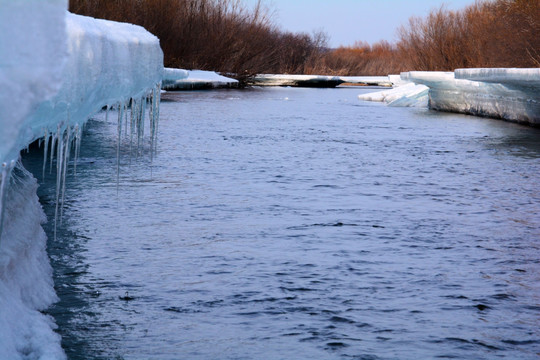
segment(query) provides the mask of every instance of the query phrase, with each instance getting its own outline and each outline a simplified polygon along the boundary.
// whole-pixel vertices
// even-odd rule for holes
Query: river
[[[99,114],[85,129],[76,175],[68,176],[64,215],[55,240],[53,234],[55,180],[52,174],[41,180],[41,155],[25,155],[25,164],[42,183],[38,193],[49,220],[45,227],[49,237],[48,248],[60,301],[47,311],[56,319],[68,359],[360,359],[493,358],[537,359],[540,353],[540,130],[501,121],[413,108],[400,108],[358,101],[356,95],[374,89],[342,88],[331,89],[259,88],[244,90],[170,92],[163,95],[156,155],[130,153],[129,134],[120,147],[120,171],[117,175],[116,117]]]

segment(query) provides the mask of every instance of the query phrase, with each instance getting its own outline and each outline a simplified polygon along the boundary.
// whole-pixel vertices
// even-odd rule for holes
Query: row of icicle
[[[144,126],[145,114],[148,109],[150,136],[150,154],[152,163],[157,147],[157,138],[159,118],[160,98],[160,92],[161,84],[157,84],[152,90],[151,93],[106,107],[106,120],[110,109],[117,110],[118,114],[117,163],[117,187],[119,182],[120,166],[120,152],[122,140],[122,132],[124,128],[124,139],[129,138],[130,165],[134,148],[137,159],[144,148]],[[42,172],[42,179],[45,179],[48,157],[49,159],[49,173],[52,173],[54,158],[56,154],[56,189],[54,227],[54,234],[55,240],[58,222],[62,220],[66,188],[66,178],[69,162],[72,161],[73,167],[73,174],[76,175],[77,167],[77,161],[80,155],[80,150],[82,135],[82,125],[77,124],[71,125],[68,117],[67,122],[58,124],[56,132],[50,132],[48,129],[44,130],[44,136],[39,142],[44,145],[44,154]],[[0,240],[2,235],[6,193],[12,170],[16,164],[15,160],[1,164],[0,201]]]

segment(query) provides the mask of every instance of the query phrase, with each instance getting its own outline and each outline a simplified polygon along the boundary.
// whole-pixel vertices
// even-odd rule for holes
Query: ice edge
[[[163,66],[163,55],[157,38],[140,27],[74,15],[66,12],[67,4],[66,0],[29,0],[23,3],[0,2],[0,53],[5,54],[0,62],[0,80],[4,85],[0,91],[0,102],[3,112],[0,122],[0,172],[0,221],[4,218],[4,226],[0,233],[0,355],[9,359],[38,358],[64,359],[65,355],[60,344],[60,337],[53,330],[56,326],[52,318],[40,312],[57,300],[52,281],[52,272],[46,251],[46,236],[40,224],[46,220],[36,195],[37,181],[18,163],[19,152],[37,139],[42,139],[51,155],[57,154],[57,213],[62,211],[60,205],[65,192],[65,174],[73,143],[75,160],[80,146],[81,129],[88,118],[105,107],[117,107],[127,117],[127,107],[131,105],[132,131],[142,134],[139,129],[145,110],[149,111],[152,152],[156,147],[160,89]],[[123,117],[119,115],[119,135]],[[45,152],[43,170],[47,168]]]

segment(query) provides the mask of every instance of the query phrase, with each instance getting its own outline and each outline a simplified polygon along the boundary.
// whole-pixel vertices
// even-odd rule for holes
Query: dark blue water
[[[364,90],[352,88],[324,89],[271,88],[267,89],[166,93],[162,102],[158,151],[151,163],[149,155],[130,156],[128,140],[123,141],[119,186],[116,182],[116,124],[101,115],[86,126],[77,176],[68,178],[67,206],[57,240],[49,239],[49,252],[55,271],[56,289],[62,300],[52,308],[69,359],[424,359],[429,358],[508,359],[538,359],[540,352],[540,130],[501,121],[360,102],[355,96]],[[54,181],[51,176],[40,189],[41,200],[50,217],[54,211]]]

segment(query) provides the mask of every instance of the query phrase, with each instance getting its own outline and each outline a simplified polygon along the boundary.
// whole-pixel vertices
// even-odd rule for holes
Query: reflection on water
[[[166,93],[162,104],[158,153],[151,164],[147,157],[129,158],[128,142],[123,146],[119,187],[116,183],[116,126],[93,120],[86,130],[77,177],[69,179],[68,205],[60,237],[48,244],[61,302],[50,310],[59,324],[66,351],[71,359],[179,359],[229,359],[352,358],[357,359],[460,358],[490,359],[497,357],[536,359],[539,353],[540,283],[539,279],[540,195],[537,189],[540,171],[539,130],[500,121],[407,108],[393,108],[355,100],[360,89],[309,89],[277,88],[267,89]],[[49,178],[41,188],[40,196],[48,215],[53,211],[54,179]]]
[[[540,147],[539,134],[535,131],[530,131],[515,135],[507,136],[496,139],[491,139],[487,142],[489,146],[500,151],[505,151],[512,155],[534,159],[540,158]]]

